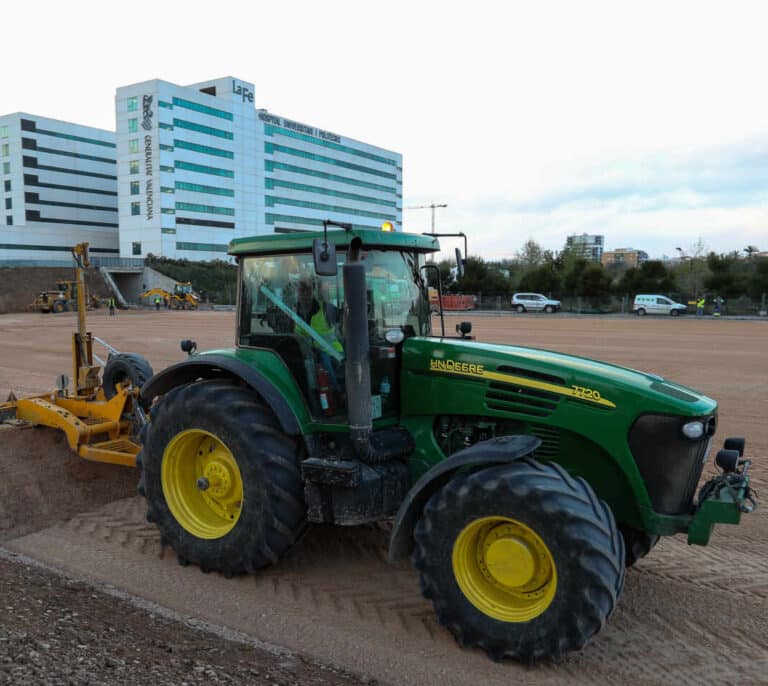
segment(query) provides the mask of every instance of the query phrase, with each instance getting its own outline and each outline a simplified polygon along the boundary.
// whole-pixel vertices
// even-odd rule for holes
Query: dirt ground
[[[621,604],[603,631],[582,651],[557,664],[528,670],[514,663],[495,664],[476,651],[462,650],[433,618],[431,606],[419,594],[418,579],[408,563],[386,564],[386,531],[379,527],[312,527],[284,562],[260,575],[229,580],[176,565],[173,553],[163,552],[155,529],[143,520],[144,504],[135,494],[135,475],[130,469],[86,463],[68,454],[62,435],[47,429],[0,430],[0,540],[7,551],[0,556],[0,573],[6,610],[0,617],[0,683],[174,683],[382,683],[401,684],[615,683],[638,684],[765,683],[768,672],[768,516],[765,508],[745,517],[739,527],[718,527],[708,547],[688,547],[682,537],[664,539],[651,554],[629,571]],[[583,355],[658,373],[707,393],[720,401],[719,441],[729,435],[746,435],[749,456],[754,457],[753,484],[763,499],[768,492],[768,376],[766,372],[768,321],[521,315],[471,317],[478,339],[540,347]],[[161,312],[93,313],[89,329],[119,349],[144,354],[157,370],[183,358],[178,340],[193,337],[201,349],[233,344],[233,312]],[[57,374],[68,372],[73,315],[0,315],[0,400],[12,389],[19,395],[50,390]],[[448,317],[449,332],[459,318]]]

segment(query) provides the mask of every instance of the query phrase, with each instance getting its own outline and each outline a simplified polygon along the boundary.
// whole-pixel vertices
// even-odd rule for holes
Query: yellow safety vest
[[[309,326],[332,346],[339,353],[344,353],[343,347],[337,338],[334,330],[328,322],[322,309],[316,301],[313,301],[313,307],[317,306],[317,311],[310,317]],[[297,326],[296,331],[307,338],[311,337],[302,328]],[[320,347],[316,341],[312,340],[314,347]]]

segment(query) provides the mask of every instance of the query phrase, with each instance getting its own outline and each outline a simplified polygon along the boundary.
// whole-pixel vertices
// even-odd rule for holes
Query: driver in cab
[[[336,309],[331,303],[320,300],[315,295],[312,280],[303,278],[298,285],[296,314],[336,352],[343,356],[344,352],[343,347],[336,334]],[[322,366],[326,368],[333,378],[334,386],[338,386],[334,366],[327,351],[301,327],[295,326],[295,332],[311,340],[312,344],[318,353]]]

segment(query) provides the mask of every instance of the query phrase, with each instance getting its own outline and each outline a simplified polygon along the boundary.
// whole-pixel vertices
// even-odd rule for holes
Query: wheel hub
[[[536,570],[536,560],[530,546],[522,539],[513,535],[509,527],[505,525],[496,528],[487,536],[483,550],[484,565],[492,579],[501,585],[512,588],[526,586],[532,579]]]
[[[229,533],[238,521],[243,501],[243,483],[237,461],[227,446],[215,434],[197,429],[189,429],[174,436],[164,451],[161,477],[163,490],[168,506],[178,523],[189,533],[202,539],[217,539]]]
[[[554,560],[546,544],[534,530],[521,522],[505,517],[494,516],[480,518],[471,522],[458,534],[453,547],[452,559],[454,576],[459,587],[469,601],[483,613],[495,619],[510,622],[526,622],[542,614],[549,606],[554,598],[557,586],[557,575]]]

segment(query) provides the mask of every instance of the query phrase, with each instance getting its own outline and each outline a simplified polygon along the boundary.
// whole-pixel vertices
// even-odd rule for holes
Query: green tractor
[[[181,341],[188,358],[155,375],[141,390],[150,417],[141,433],[139,491],[148,501],[147,519],[159,527],[163,544],[172,546],[180,562],[228,576],[253,572],[278,562],[311,522],[352,525],[388,519],[393,521],[389,552],[392,562],[410,555],[437,616],[463,646],[480,646],[495,660],[511,657],[529,664],[581,649],[612,613],[622,592],[626,567],[649,552],[660,536],[687,533],[689,543],[706,545],[715,522],[736,524],[754,505],[742,438],[728,439],[716,459],[723,472],[695,493],[716,430],[717,402],[661,377],[588,359],[538,349],[480,343],[469,337],[470,325],[457,326],[457,336],[432,334],[425,257],[440,250],[436,236],[361,230],[339,224],[342,229],[235,239],[228,250],[240,263],[235,347],[197,353],[194,341]]]

